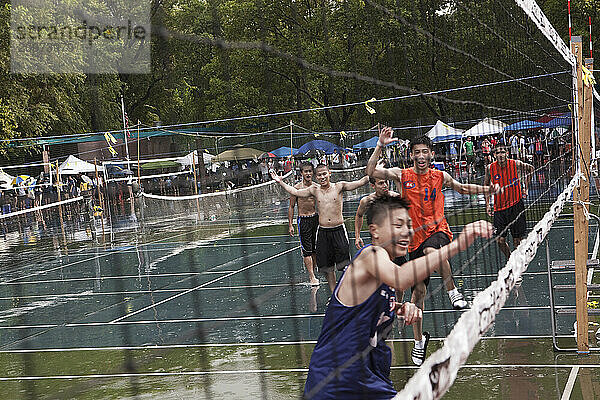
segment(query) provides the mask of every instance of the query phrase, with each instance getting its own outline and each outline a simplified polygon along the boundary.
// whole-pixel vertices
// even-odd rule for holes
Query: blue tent
[[[336,151],[344,151],[344,148],[324,140],[313,140],[301,146],[297,151],[297,155],[302,155],[307,153],[312,150],[316,150],[324,152],[326,154],[332,154]]]
[[[293,151],[293,155],[296,155],[298,150],[297,149],[283,146],[269,152],[271,153],[278,157],[285,157],[290,156],[292,151]]]
[[[543,123],[538,122],[529,120],[524,120],[512,124],[505,127],[504,128],[505,131],[521,130],[530,129],[541,128],[545,127]]]
[[[571,126],[571,113],[566,113],[568,114],[553,119],[545,123],[543,123],[543,127],[546,128],[554,128],[560,126]]]
[[[375,136],[371,138],[359,143],[352,146],[352,150],[354,151],[358,151],[362,149],[366,149],[375,148],[377,144],[378,138],[378,136]]]

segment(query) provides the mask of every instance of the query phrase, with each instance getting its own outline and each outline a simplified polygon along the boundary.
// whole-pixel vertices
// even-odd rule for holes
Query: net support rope
[[[442,347],[431,355],[423,364],[417,372],[407,383],[404,389],[395,396],[395,400],[406,399],[440,399],[453,383],[460,368],[466,361],[475,345],[481,337],[494,323],[496,315],[504,305],[514,285],[517,278],[521,276],[535,256],[537,249],[548,233],[551,227],[562,211],[565,204],[570,198],[575,187],[583,175],[579,170],[543,217],[533,228],[526,238],[511,254],[506,264],[498,273],[498,279],[476,296],[470,309],[463,313],[446,339]]]

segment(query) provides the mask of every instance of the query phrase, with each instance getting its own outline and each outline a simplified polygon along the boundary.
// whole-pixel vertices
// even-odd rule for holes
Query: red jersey
[[[506,209],[514,205],[522,199],[522,195],[516,162],[514,159],[507,159],[507,164],[503,167],[500,166],[497,161],[490,164],[490,175],[492,184],[497,184],[501,187],[501,191],[494,195],[494,210],[498,211]]]
[[[430,168],[426,174],[417,174],[412,168],[402,169],[402,196],[410,203],[409,216],[411,217],[415,234],[409,246],[409,251],[413,252],[428,238],[436,232],[444,232],[452,241],[452,234],[444,215],[445,198],[442,192],[444,177],[443,172],[436,170]]]

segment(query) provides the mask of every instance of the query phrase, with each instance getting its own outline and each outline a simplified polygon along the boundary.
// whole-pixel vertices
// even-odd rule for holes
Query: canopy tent
[[[377,144],[378,138],[379,140],[378,136],[373,136],[373,137],[362,142],[356,144],[352,146],[352,150],[354,151],[358,151],[364,149],[366,149],[375,148]]]
[[[553,128],[561,126],[566,127],[564,126],[568,127],[571,126],[572,122],[571,114],[567,112],[567,115],[561,116],[550,120],[542,124],[544,128]]]
[[[145,163],[140,166],[142,170],[152,170],[157,169],[172,168],[176,168],[181,166],[181,164],[174,161],[165,160],[161,161],[153,161]]]
[[[14,178],[14,177],[5,172],[1,170],[0,171],[0,189],[8,189],[12,188],[12,182]]]
[[[297,149],[283,146],[269,152],[272,153],[277,157],[286,157],[292,155],[296,155],[296,154],[298,150]]]
[[[82,173],[88,173],[95,172],[97,167],[97,171],[103,171],[103,167],[100,165],[95,166],[94,164],[84,161],[72,155],[71,155],[59,166],[58,170],[61,175],[74,175]]]
[[[451,141],[461,140],[464,130],[458,129],[450,126],[439,120],[438,120],[434,126],[428,131],[426,135],[435,143]]]
[[[539,122],[528,120],[523,120],[504,127],[504,130],[507,131],[521,130],[530,129],[543,128],[544,124]]]
[[[198,159],[197,150],[195,150],[185,156],[179,158],[175,161],[177,162],[183,166],[188,166],[192,165],[193,161],[195,161],[197,166],[198,162]],[[205,165],[211,163],[211,161],[214,157],[214,156],[208,153],[204,152],[202,154],[203,161]]]
[[[501,121],[490,118],[484,118],[484,119],[463,133],[463,136],[468,137],[478,137],[482,136],[502,134],[507,124]]]
[[[245,160],[258,158],[261,154],[265,153],[263,151],[248,147],[243,147],[240,145],[236,145],[233,149],[227,150],[213,157],[212,162],[231,161]]]
[[[336,151],[344,151],[344,148],[324,140],[313,140],[301,146],[297,151],[297,155],[303,155],[307,153],[312,150],[320,151],[326,154],[332,154]]]

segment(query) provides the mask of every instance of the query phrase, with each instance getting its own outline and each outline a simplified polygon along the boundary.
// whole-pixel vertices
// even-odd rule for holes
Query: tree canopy
[[[282,0],[275,2],[260,0],[166,0],[152,2],[151,74],[14,74],[10,72],[10,3],[4,2],[0,10],[0,35],[3,44],[0,48],[0,140],[101,131],[121,128],[120,97],[122,93],[130,121],[139,120],[150,126],[154,121],[170,124],[221,119],[319,107],[324,110],[285,115],[216,123],[206,126],[229,132],[253,132],[276,128],[292,119],[298,124],[314,131],[337,131],[367,128],[379,122],[399,126],[440,119],[448,122],[502,115],[512,110],[521,111],[564,106],[570,97],[570,77],[566,74],[484,88],[464,90],[425,96],[420,93],[569,70],[569,66],[515,3],[498,0]],[[566,1],[548,0],[539,4],[564,40],[568,41]],[[599,15],[593,1],[573,2],[574,32],[587,38],[587,14],[596,22]],[[0,153],[6,157],[40,150],[35,147],[8,147],[6,140],[0,147]],[[376,114],[369,114],[361,103],[372,98],[381,99],[408,95],[415,97],[375,103]],[[359,106],[331,107],[357,102]]]

